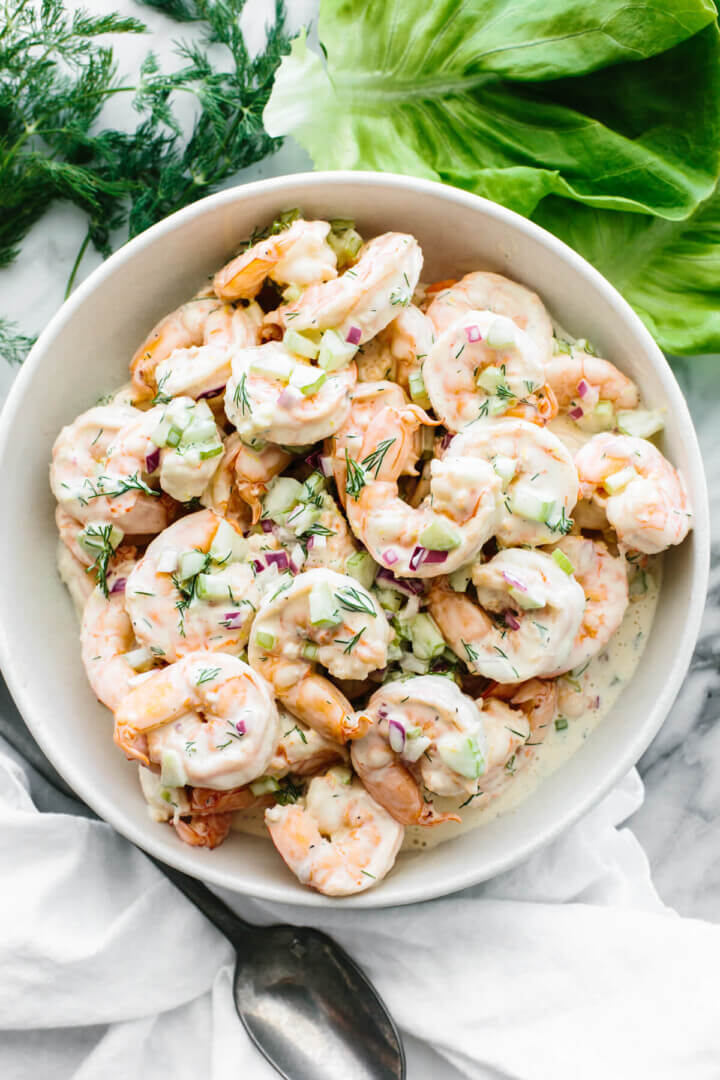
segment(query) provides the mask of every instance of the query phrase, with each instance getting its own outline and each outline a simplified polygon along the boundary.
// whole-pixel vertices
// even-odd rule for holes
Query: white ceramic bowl
[[[664,720],[686,673],[698,630],[707,586],[709,551],[708,508],[702,461],[687,407],[666,361],[633,311],[591,266],[551,235],[504,208],[458,190],[418,179],[382,174],[338,172],[297,175],[253,183],[217,194],[175,214],[126,245],[86,280],[46,328],[17,378],[3,412],[0,427],[0,661],[16,703],[45,754],[81,797],[124,835],[159,858],[206,881],[268,899],[315,906],[372,907],[421,901],[476,883],[516,864],[579,817],[636,762]],[[52,443],[61,428],[108,390],[126,381],[128,359],[154,321],[192,294],[203,278],[226,260],[240,240],[284,209],[296,206],[319,218],[353,217],[366,237],[391,229],[415,234],[425,252],[424,280],[437,280],[485,267],[530,285],[569,332],[587,337],[640,385],[647,405],[669,407],[663,450],[686,477],[695,511],[695,528],[686,543],[666,555],[665,581],[651,635],[631,685],[577,754],[515,811],[423,854],[402,855],[390,876],[373,890],[334,902],[300,886],[268,842],[235,833],[215,852],[184,846],[172,829],[151,823],[139,791],[136,766],[127,763],[111,742],[111,714],[94,699],[81,664],[76,621],[69,598],[55,571],[54,503],[47,482]]]

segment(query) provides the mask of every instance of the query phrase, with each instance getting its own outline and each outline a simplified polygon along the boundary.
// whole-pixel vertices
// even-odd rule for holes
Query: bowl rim
[[[518,864],[559,835],[598,802],[638,760],[663,723],[685,679],[700,628],[709,578],[710,542],[708,492],[700,449],[687,404],[664,355],[634,310],[600,272],[557,237],[513,211],[474,194],[432,180],[392,173],[343,170],[288,174],[237,185],[204,198],[168,216],[128,242],[88,275],[45,327],[12,384],[0,414],[0,465],[5,460],[13,423],[27,395],[31,393],[34,376],[46,348],[95,288],[120,267],[165,235],[226,204],[275,192],[281,197],[289,196],[295,187],[340,187],[361,183],[381,189],[389,187],[437,197],[481,213],[543,245],[561,259],[578,269],[589,284],[633,326],[660,380],[692,464],[701,498],[694,508],[694,568],[689,591],[687,611],[671,666],[666,670],[661,692],[655,697],[642,727],[610,767],[561,814],[532,838],[488,862],[479,870],[470,864],[444,876],[441,882],[431,880],[414,884],[399,896],[384,900],[382,890],[369,890],[352,897],[333,899],[308,890],[307,897],[286,896],[286,888],[272,883],[255,888],[239,887],[232,877],[207,862],[191,858],[195,850],[169,850],[154,830],[137,828],[125,819],[122,807],[103,797],[72,755],[50,742],[41,723],[35,724],[33,702],[13,672],[13,648],[9,629],[0,618],[0,667],[22,718],[49,760],[80,797],[105,821],[133,843],[160,860],[210,884],[269,901],[301,907],[378,908],[418,902],[444,896],[493,877]],[[5,470],[0,467],[0,498],[2,502]]]

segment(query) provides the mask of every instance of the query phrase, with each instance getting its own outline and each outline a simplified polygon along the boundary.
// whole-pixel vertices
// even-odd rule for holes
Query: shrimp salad
[[[663,427],[663,411],[644,408],[636,384],[583,340],[570,340],[558,330],[539,297],[520,284],[481,269],[439,284],[422,281],[423,253],[413,235],[392,232],[364,239],[350,220],[312,221],[289,210],[246,244],[199,292],[151,328],[129,362],[129,382],[77,416],[56,438],[50,471],[59,535],[58,566],[81,618],[81,656],[91,688],[114,717],[114,744],[139,770],[139,786],[152,818],[190,845],[212,849],[247,821],[259,824],[298,881],[331,897],[368,890],[390,872],[409,834],[446,837],[533,787],[521,779],[550,773],[551,748],[601,709],[597,673],[641,605],[658,589],[660,552],[683,541],[693,521],[684,479],[651,440]]]

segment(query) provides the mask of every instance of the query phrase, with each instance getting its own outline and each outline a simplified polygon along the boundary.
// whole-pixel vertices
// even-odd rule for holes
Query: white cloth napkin
[[[518,868],[486,884],[442,900],[409,907],[367,912],[294,908],[223,894],[236,910],[251,921],[311,923],[332,933],[365,968],[388,1004],[406,1039],[410,1080],[465,1077],[492,1080],[718,1080],[720,1057],[716,972],[720,967],[720,927],[682,918],[663,907],[651,884],[646,857],[631,832],[618,826],[641,804],[643,788],[635,772],[569,832]],[[235,1013],[231,995],[232,955],[229,945],[145,858],[103,823],[82,818],[8,748],[0,749],[0,1071],[3,1080],[128,1080],[198,1080],[269,1080],[276,1075],[252,1047]]]

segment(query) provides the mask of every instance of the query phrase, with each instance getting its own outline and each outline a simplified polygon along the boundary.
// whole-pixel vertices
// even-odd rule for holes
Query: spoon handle
[[[240,939],[257,928],[243,920],[202,883],[171,866],[162,862],[146,852],[144,853],[156,866],[230,941],[234,945],[238,945]]]

